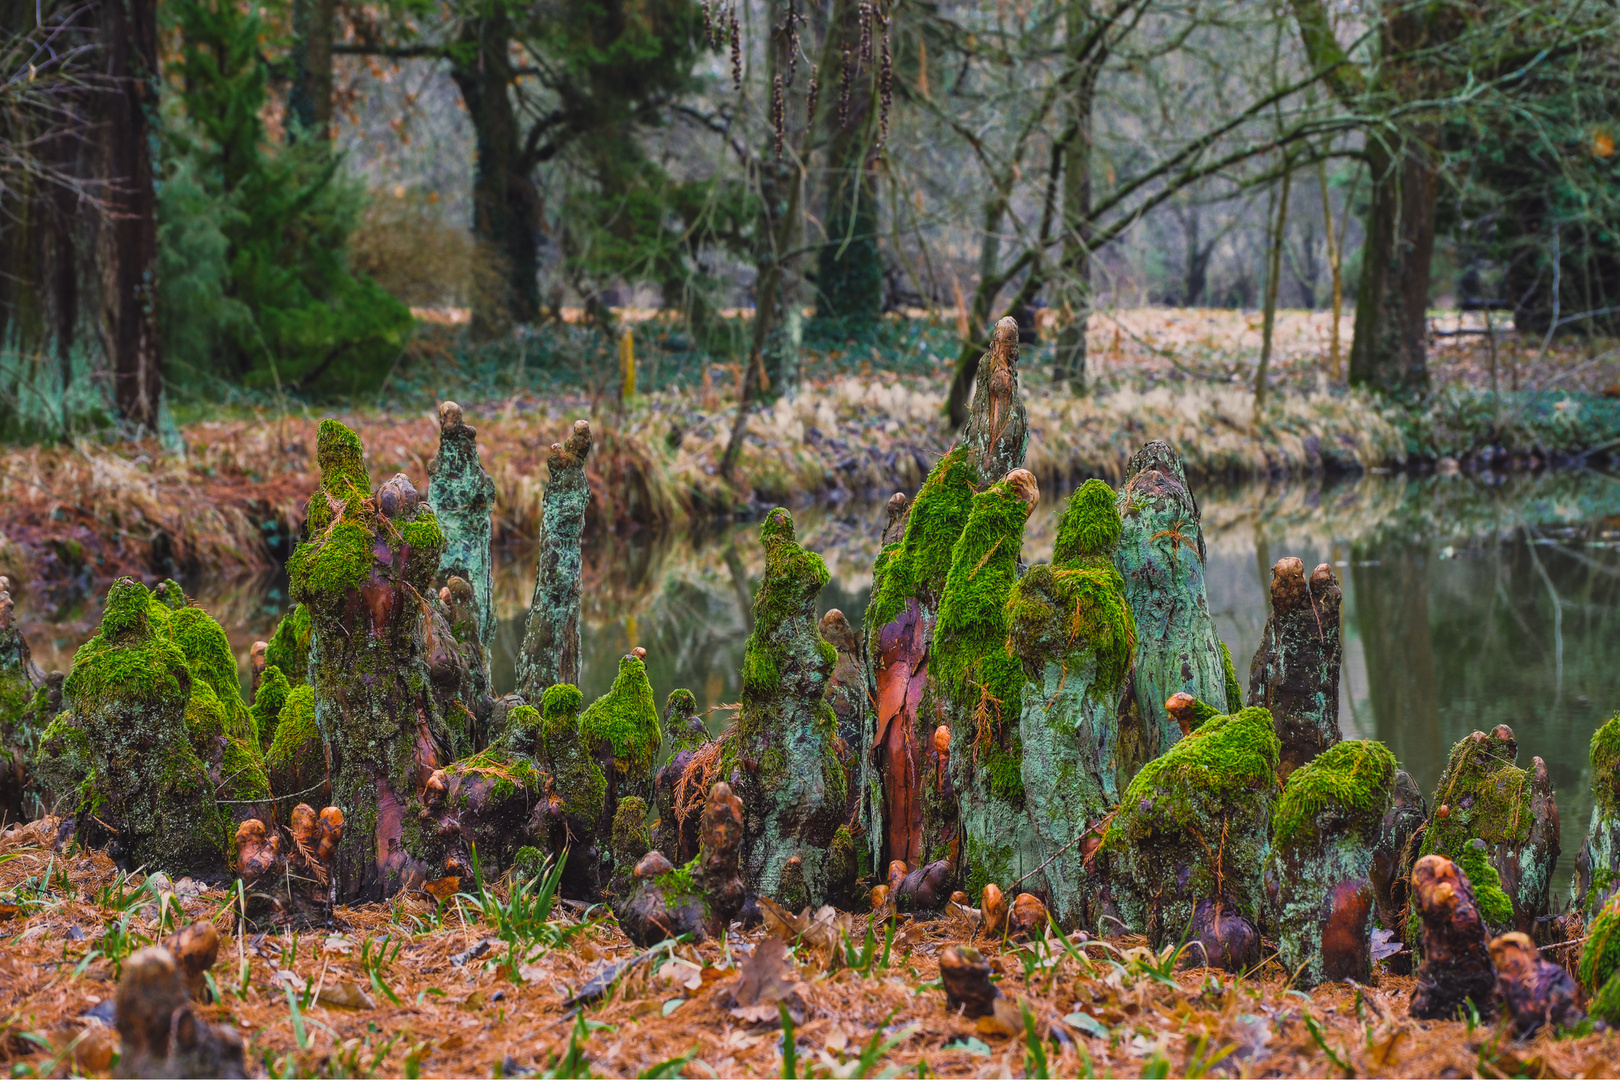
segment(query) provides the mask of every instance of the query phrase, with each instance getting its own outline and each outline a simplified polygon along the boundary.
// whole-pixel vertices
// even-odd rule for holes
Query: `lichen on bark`
[[[1105,879],[1095,857],[1102,822],[1117,803],[1118,710],[1136,648],[1134,620],[1123,595],[1123,583],[1111,560],[1122,530],[1113,491],[1101,480],[1089,480],[1072,494],[1059,521],[1052,565],[1035,565],[1018,581],[1007,604],[1007,645],[1026,677],[1019,723],[1026,815],[1038,843],[1041,874],[1020,887],[1045,893],[1052,913],[1065,927],[1101,927],[1104,915],[1114,914],[1105,899]],[[1093,841],[1079,840],[1088,831],[1098,832]]]
[[[790,513],[779,507],[768,514],[760,530],[766,556],[765,572],[753,604],[754,626],[745,649],[740,716],[725,741],[719,771],[742,801],[746,826],[741,850],[742,872],[751,891],[775,897],[789,859],[799,858],[810,901],[818,905],[846,884],[829,880],[829,848],[846,812],[848,779],[836,753],[837,721],[824,695],[837,653],[819,634],[815,602],[829,575],[822,558],[799,545]]]
[[[1338,720],[1340,671],[1342,664],[1340,625],[1341,589],[1330,565],[1318,564],[1307,580],[1301,559],[1286,556],[1273,566],[1270,586],[1271,610],[1250,669],[1249,702],[1271,710],[1282,747],[1279,771],[1282,779],[1341,739]]]
[[[1113,559],[1125,582],[1125,594],[1137,623],[1139,646],[1134,674],[1135,712],[1144,735],[1124,770],[1128,776],[1144,761],[1161,755],[1182,737],[1180,729],[1165,713],[1164,704],[1176,692],[1185,692],[1204,702],[1228,702],[1225,667],[1209,610],[1205,582],[1205,551],[1199,507],[1189,488],[1182,459],[1169,445],[1155,439],[1138,450],[1126,468],[1127,481],[1117,494],[1124,529]]]
[[[1184,933],[1200,900],[1224,900],[1253,925],[1258,927],[1263,900],[1262,864],[1266,851],[1279,748],[1268,711],[1251,706],[1235,714],[1216,715],[1140,770],[1127,789],[1104,838],[1102,851],[1109,857],[1110,887],[1126,924],[1158,944]]]
[[[580,675],[580,599],[582,563],[581,542],[590,492],[584,466],[591,447],[590,424],[580,419],[566,443],[553,443],[547,462],[549,475],[542,501],[536,583],[526,621],[524,641],[516,659],[517,689],[528,701],[538,701],[547,687],[558,684],[578,684]]]
[[[1370,741],[1340,742],[1290,774],[1272,815],[1272,838],[1264,869],[1267,924],[1278,943],[1279,959],[1301,988],[1347,979],[1368,983],[1372,970],[1371,943],[1377,896],[1371,869],[1392,799],[1397,771],[1394,756],[1382,743]]]
[[[495,484],[483,468],[476,443],[476,430],[465,423],[461,407],[453,401],[445,401],[439,406],[440,435],[439,450],[430,467],[429,499],[445,539],[438,570],[438,578],[460,577],[470,584],[476,611],[477,638],[484,685],[489,686],[489,664],[494,651],[496,619],[494,608],[491,511],[495,497]]]
[[[1434,796],[1418,856],[1439,854],[1467,868],[1472,860],[1477,871],[1487,862],[1500,882],[1469,873],[1491,935],[1517,930],[1547,942],[1551,878],[1559,856],[1559,815],[1544,761],[1534,757],[1528,769],[1516,766],[1517,744],[1511,728],[1499,724],[1490,734],[1476,731],[1455,744]],[[1511,905],[1497,904],[1491,892],[1499,888]],[[1484,851],[1466,849],[1473,839],[1483,840]]]

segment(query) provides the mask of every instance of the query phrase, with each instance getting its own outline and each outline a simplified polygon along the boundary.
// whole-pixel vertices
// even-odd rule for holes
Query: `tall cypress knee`
[[[1134,677],[1136,714],[1142,727],[1139,755],[1145,760],[1161,754],[1182,737],[1180,728],[1165,712],[1165,701],[1180,691],[1206,702],[1227,702],[1224,662],[1209,610],[1205,581],[1205,551],[1199,507],[1189,488],[1182,459],[1168,444],[1155,440],[1144,445],[1127,464],[1127,480],[1117,496],[1123,524],[1122,539],[1114,555],[1137,626],[1139,647]],[[1142,762],[1127,762],[1121,770],[1127,779]]]
[[[1249,702],[1271,710],[1282,747],[1279,772],[1283,778],[1342,739],[1338,719],[1340,670],[1343,662],[1340,623],[1341,590],[1329,564],[1317,565],[1307,582],[1300,559],[1288,556],[1274,565],[1270,590],[1272,611],[1250,668]]]
[[[460,869],[428,863],[412,852],[426,785],[433,773],[468,747],[466,727],[459,717],[441,715],[434,696],[423,623],[430,618],[428,598],[445,541],[435,516],[404,476],[397,476],[372,493],[359,437],[336,420],[324,420],[317,435],[321,485],[308,501],[308,541],[300,544],[289,563],[290,597],[308,608],[312,629],[311,677],[315,720],[332,756],[332,797],[348,822],[334,860],[338,901],[376,900]]]
[[[536,584],[526,622],[524,641],[516,662],[518,692],[531,702],[538,701],[548,686],[564,683],[578,685],[580,669],[580,638],[581,540],[590,493],[584,466],[592,444],[589,423],[576,420],[572,434],[565,444],[553,444],[548,459],[549,476],[543,499]]]
[[[438,566],[439,578],[460,577],[471,586],[484,688],[490,687],[489,668],[494,649],[496,614],[494,610],[491,509],[495,498],[495,484],[481,465],[476,442],[476,430],[464,422],[461,406],[447,400],[438,408],[441,427],[439,451],[431,466],[428,496],[446,541]]]
[[[752,891],[779,898],[788,861],[797,859],[809,903],[818,905],[845,883],[831,880],[829,851],[847,812],[847,775],[836,754],[837,720],[824,694],[837,659],[836,650],[820,636],[815,601],[829,577],[823,558],[799,545],[790,513],[779,507],[768,514],[760,531],[766,554],[765,573],[753,604],[754,628],[748,640],[743,667],[742,710],[735,727],[725,738],[719,772],[743,802],[745,830],[742,845],[742,873]]]

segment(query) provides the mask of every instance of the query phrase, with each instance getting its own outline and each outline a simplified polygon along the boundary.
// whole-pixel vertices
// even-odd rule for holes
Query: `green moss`
[[[105,601],[100,628],[100,636],[110,640],[126,633],[144,631],[149,625],[149,611],[152,605],[151,597],[144,585],[132,578],[121,578],[110,586]]]
[[[298,603],[288,614],[281,619],[267,644],[266,663],[280,669],[290,682],[297,683],[307,680],[310,651],[311,625],[308,607]]]
[[[317,462],[322,476],[321,489],[309,501],[307,526],[311,537],[323,531],[330,525],[335,515],[333,501],[354,509],[355,501],[367,498],[370,493],[370,482],[362,445],[358,435],[337,420],[328,418],[320,423],[317,439]]]
[[[1104,481],[1091,478],[1072,493],[1059,520],[1053,554],[1053,564],[1070,564],[1083,557],[1111,556],[1122,536],[1122,521],[1116,505],[1116,494]]]
[[[615,863],[619,868],[628,870],[651,850],[651,838],[647,820],[649,808],[643,799],[631,796],[620,800],[613,819],[611,842]]]
[[[278,720],[292,687],[280,668],[274,665],[267,665],[261,675],[259,685],[250,710],[259,739],[261,749],[267,751],[273,742]]]
[[[1589,754],[1594,780],[1594,793],[1599,812],[1606,817],[1620,816],[1620,711],[1597,729],[1591,738]]]
[[[1183,738],[1161,756],[1146,764],[1132,781],[1104,841],[1110,849],[1122,845],[1126,838],[1213,828],[1225,816],[1230,801],[1275,790],[1280,744],[1272,729],[1272,716],[1267,709],[1251,707],[1234,714],[1213,717],[1191,735]]]
[[[1491,862],[1484,840],[1475,839],[1464,845],[1457,858],[1457,864],[1472,885],[1477,906],[1487,923],[1494,929],[1504,929],[1513,926],[1514,916],[1512,901],[1502,889],[1499,874]]]
[[[786,758],[780,748],[773,746],[766,749],[759,759],[759,770],[762,782],[769,790],[780,786],[786,774]]]
[[[1236,713],[1243,708],[1243,690],[1234,666],[1230,650],[1224,641],[1218,641],[1223,663],[1225,686],[1226,708],[1229,713]]]
[[[770,652],[764,649],[746,650],[742,672],[744,691],[763,696],[774,693],[779,683],[780,673]]]
[[[1014,746],[1011,753],[995,742],[983,748],[979,752],[978,767],[987,779],[987,788],[993,796],[1017,808],[1022,808],[1025,798],[1025,790],[1022,778],[1022,758],[1014,735]]]
[[[904,610],[907,602],[926,589],[937,597],[943,592],[952,561],[953,548],[967,522],[977,482],[977,469],[968,446],[958,445],[941,458],[929,474],[913,502],[901,540],[878,557],[883,561],[881,587],[875,589],[866,617],[866,626],[876,628],[891,622]],[[879,569],[874,566],[874,581]]]
[[[702,860],[700,856],[659,876],[655,881],[656,886],[671,906],[677,905],[686,900],[695,898],[701,900],[707,909],[707,896],[696,880]]]
[[[596,759],[580,736],[579,707],[582,701],[581,691],[569,684],[556,684],[546,689],[542,696],[541,729],[544,737],[543,758],[552,771],[556,788],[564,800],[566,812],[578,822],[595,824],[603,815],[606,797],[607,781]],[[525,711],[531,707],[525,706],[512,711],[519,724],[529,725],[534,722]]]
[[[662,732],[651,686],[647,678],[644,662],[630,654],[620,659],[619,671],[608,693],[594,702],[579,718],[580,737],[589,745],[609,744],[622,777],[639,777],[651,771],[662,741]]]
[[[306,789],[324,782],[327,777],[327,762],[325,746],[316,721],[313,689],[307,683],[290,689],[279,714],[271,744],[265,755],[265,764],[273,790],[280,796],[303,801]]]
[[[413,580],[430,580],[436,576],[440,559],[445,547],[445,536],[431,507],[424,505],[419,507],[414,518],[399,527],[399,534],[402,541],[409,549],[406,576]]]
[[[1041,565],[1033,566],[1019,582],[1007,604],[1008,642],[1030,680],[1039,679],[1043,665],[1053,657],[1065,660],[1088,650],[1097,660],[1093,683],[1098,693],[1107,693],[1122,686],[1133,664],[1137,642],[1135,618],[1123,595],[1123,579],[1110,562],[1101,561],[1096,565],[1068,567]]]
[[[953,548],[951,566],[940,603],[930,660],[931,669],[956,710],[990,712],[996,719],[1018,716],[1024,672],[1007,651],[1009,597],[1017,580],[1023,532],[1030,509],[1004,481],[973,497],[969,517]]]
[[[369,528],[357,521],[341,520],[310,541],[299,544],[288,564],[292,596],[301,602],[314,602],[318,596],[339,597],[363,584],[371,573],[374,558],[372,549],[373,535]]]
[[[509,872],[512,882],[531,882],[538,883],[544,876],[548,862],[544,853],[532,846],[522,846],[515,852]]]
[[[678,688],[671,691],[666,698],[665,712],[669,715],[687,717],[697,715],[697,704],[695,696],[689,689]]]
[[[1349,833],[1375,839],[1393,791],[1396,764],[1393,754],[1380,742],[1362,740],[1337,743],[1305,765],[1291,773],[1272,813],[1273,841],[1279,846],[1296,844],[1325,828],[1329,833]]]
[[[1590,993],[1610,982],[1616,975],[1620,975],[1620,894],[1609,901],[1593,919],[1588,928],[1587,939],[1582,951],[1577,973],[1582,986]],[[1612,1018],[1620,1021],[1620,1012]]]
[[[1467,841],[1478,836],[1490,844],[1520,844],[1528,838],[1534,821],[1530,772],[1513,764],[1513,752],[1507,743],[1491,733],[1476,738],[1472,735],[1459,741],[1454,747],[1432,804],[1436,808],[1448,806],[1447,815],[1432,814],[1419,855],[1442,854],[1455,860]]]

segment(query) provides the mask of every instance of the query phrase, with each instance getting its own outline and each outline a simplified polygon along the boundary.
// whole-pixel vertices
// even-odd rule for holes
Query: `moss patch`
[[[1484,841],[1476,839],[1464,845],[1456,861],[1472,885],[1477,905],[1482,915],[1494,931],[1511,927],[1515,918],[1512,901],[1502,889],[1499,874],[1490,861]]]
[[[1375,839],[1393,791],[1396,763],[1393,754],[1381,742],[1363,740],[1338,743],[1290,775],[1274,810],[1272,820],[1274,842],[1279,846],[1299,843],[1324,828],[1331,832],[1347,832]]]
[[[308,676],[311,630],[309,611],[303,604],[297,604],[288,614],[281,619],[267,644],[266,663],[278,667],[290,682],[295,683],[306,681]]]
[[[1223,665],[1225,684],[1226,710],[1230,713],[1236,713],[1244,707],[1242,687],[1237,675],[1230,650],[1224,641],[1218,641]]]
[[[953,548],[966,524],[977,485],[977,468],[967,446],[957,446],[943,456],[930,472],[912,504],[901,540],[880,553],[881,587],[875,587],[864,625],[874,628],[886,625],[902,612],[909,601],[925,589],[937,596],[943,592],[952,561]],[[878,580],[880,567],[874,565],[874,582]]]
[[[621,777],[641,779],[650,772],[662,742],[662,732],[653,694],[643,661],[632,655],[621,657],[618,673],[608,693],[592,703],[579,720],[580,737],[589,745],[609,744]]]

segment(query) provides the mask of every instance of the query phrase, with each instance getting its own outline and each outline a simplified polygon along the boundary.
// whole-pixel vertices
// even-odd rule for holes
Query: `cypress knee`
[[[440,580],[458,576],[471,588],[470,617],[475,633],[458,635],[458,639],[477,644],[476,663],[484,691],[491,686],[489,666],[494,653],[496,616],[494,608],[491,511],[495,497],[495,484],[483,468],[476,443],[476,430],[464,422],[461,406],[447,400],[439,406],[440,435],[439,450],[430,467],[428,497],[445,538],[437,575]]]
[[[1157,440],[1145,444],[1127,464],[1127,481],[1117,495],[1123,524],[1121,541],[1114,555],[1138,629],[1138,655],[1133,675],[1136,717],[1142,726],[1141,738],[1126,740],[1133,758],[1121,767],[1127,781],[1144,762],[1165,752],[1182,737],[1180,729],[1165,713],[1164,704],[1176,692],[1186,692],[1199,700],[1216,704],[1228,703],[1225,667],[1209,610],[1205,581],[1205,551],[1199,508],[1188,486],[1182,459],[1169,445]]]
[[[1383,820],[1369,873],[1373,885],[1379,925],[1391,932],[1391,941],[1406,948],[1388,956],[1385,961],[1392,973],[1404,975],[1411,973],[1413,956],[1418,944],[1407,918],[1410,907],[1410,886],[1412,869],[1417,859],[1427,816],[1427,807],[1416,784],[1406,772],[1398,770],[1395,775],[1390,805]]]
[[[1418,855],[1441,854],[1463,866],[1491,935],[1518,930],[1544,942],[1555,940],[1547,937],[1551,879],[1559,856],[1559,814],[1545,764],[1538,756],[1527,769],[1516,766],[1517,744],[1511,728],[1499,724],[1490,734],[1476,731],[1455,744],[1434,796]]]
[[[1125,922],[1134,931],[1147,934],[1155,946],[1179,937],[1202,901],[1220,901],[1206,910],[1207,920],[1226,937],[1234,916],[1257,928],[1263,903],[1262,864],[1276,786],[1275,775],[1279,749],[1269,712],[1252,706],[1234,714],[1215,714],[1145,767],[1131,781],[1102,843],[1102,854],[1108,858],[1110,890]]]
[[[708,730],[697,710],[695,697],[689,690],[676,689],[667,696],[662,725],[672,747],[667,762],[656,774],[654,782],[655,804],[658,816],[651,843],[674,865],[685,864],[697,855],[699,840],[699,812],[703,806],[701,788],[689,782],[683,786],[682,780],[697,755],[712,744]]]
[[[1267,923],[1277,939],[1280,962],[1302,988],[1348,979],[1367,984],[1371,979],[1373,914],[1376,904],[1373,864],[1393,797],[1397,773],[1393,754],[1381,743],[1369,741],[1341,742],[1290,774],[1272,815],[1272,842],[1265,866]]]
[[[396,476],[372,494],[359,437],[334,419],[320,425],[318,451],[322,483],[308,502],[308,540],[299,545],[289,563],[291,598],[307,607],[312,631],[311,673],[314,721],[330,752],[333,800],[347,818],[333,866],[337,901],[376,900],[455,872],[458,867],[427,861],[414,851],[424,839],[421,822],[427,781],[438,769],[470,749],[471,731],[465,715],[441,715],[426,652],[433,612],[428,599],[445,540],[434,515],[404,476]]]
[[[692,934],[697,941],[720,937],[743,906],[746,891],[739,869],[739,857],[745,831],[742,802],[725,782],[716,782],[705,801],[700,826],[701,846],[699,855],[677,868],[656,849],[643,856],[634,866],[627,895],[613,905],[620,926],[632,941],[644,947],[685,934]]]
[[[1424,855],[1414,867],[1411,889],[1413,912],[1421,920],[1423,953],[1409,1007],[1412,1016],[1421,1019],[1459,1019],[1467,1015],[1465,1002],[1470,1002],[1481,1018],[1491,1018],[1496,1008],[1496,974],[1487,946],[1488,934],[1468,878],[1452,861],[1437,855]]]
[[[1016,583],[1009,606],[1009,645],[1030,685],[1024,687],[1019,727],[1022,750],[1021,771],[1029,823],[1040,845],[1041,881],[1025,881],[1026,888],[1044,884],[1055,917],[1066,927],[1101,928],[1104,915],[1115,914],[1107,902],[1103,869],[1095,856],[1095,843],[1075,842],[1082,834],[1097,830],[1117,802],[1118,710],[1136,649],[1135,624],[1111,555],[1122,531],[1113,491],[1101,480],[1089,480],[1071,496],[1058,524],[1052,564],[1034,566]]]
[[[547,687],[556,684],[578,684],[580,673],[580,605],[582,565],[581,542],[590,493],[584,465],[592,444],[589,423],[580,419],[566,443],[553,444],[547,461],[549,477],[543,495],[536,583],[527,618],[523,643],[516,662],[518,692],[531,702],[539,700]]]
[[[753,603],[754,626],[745,649],[740,717],[724,739],[719,772],[741,800],[746,823],[741,853],[743,875],[750,889],[765,896],[778,897],[788,860],[799,858],[809,903],[820,906],[832,892],[848,884],[830,880],[830,849],[846,814],[848,779],[836,753],[837,721],[824,693],[836,660],[836,651],[819,635],[815,601],[829,576],[822,558],[799,545],[790,513],[779,507],[768,514],[760,530],[766,556],[765,573]]]
[[[29,763],[36,751],[40,737],[60,706],[60,677],[56,680],[55,705],[44,672],[32,661],[30,648],[17,623],[9,578],[0,575],[0,820],[11,822],[27,820],[34,815],[39,798],[29,798],[31,783]]]
[[[1620,712],[1593,733],[1589,749],[1592,780],[1593,809],[1585,839],[1575,861],[1575,873],[1571,884],[1572,906],[1589,920],[1620,891]]]
[[[1317,566],[1307,581],[1301,560],[1289,556],[1274,564],[1270,589],[1272,609],[1250,668],[1249,703],[1270,709],[1282,744],[1279,773],[1281,779],[1342,739],[1338,719],[1340,670],[1343,662],[1340,629],[1341,590],[1331,567],[1325,563]]]

